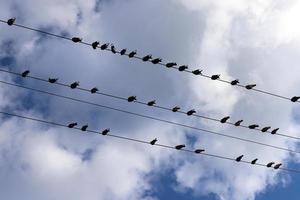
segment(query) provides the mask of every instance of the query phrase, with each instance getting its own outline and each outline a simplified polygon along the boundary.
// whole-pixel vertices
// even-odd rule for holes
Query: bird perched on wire
[[[73,37],[72,40],[75,44],[76,43],[82,42],[82,38],[77,37]]]
[[[91,89],[90,92],[93,94],[99,91],[98,88],[95,87]]]
[[[180,107],[176,106],[172,108],[172,112],[176,112],[180,110]]]
[[[182,65],[178,67],[179,72],[180,71],[183,71],[189,68],[188,67],[187,65]]]
[[[131,96],[127,98],[128,102],[132,102],[137,100],[137,97],[135,96]]]
[[[236,124],[233,125],[237,126],[240,126],[243,121],[244,120],[240,120],[234,123]]]
[[[177,66],[177,63],[173,62],[169,62],[171,63],[167,63],[165,66],[168,68],[172,68],[171,67]]]
[[[128,55],[129,59],[130,58],[134,57],[137,53],[136,49],[135,51],[130,52]]]
[[[110,131],[110,129],[105,129],[100,133],[103,135],[107,135]]]
[[[193,109],[187,112],[188,117],[189,116],[190,116],[196,113],[197,112]]]
[[[106,44],[102,44],[100,47],[101,50],[105,50],[109,47],[109,43],[105,43]]]
[[[211,78],[211,80],[216,80],[220,79],[220,75],[212,75]]]
[[[300,98],[300,96],[295,96],[291,98],[292,103],[293,102],[297,102]]]
[[[115,54],[117,53],[114,45],[112,43],[111,48],[111,52]]]
[[[92,47],[93,49],[97,49],[97,48],[100,43],[97,41],[96,41],[92,43]]]
[[[263,128],[262,127],[261,132],[266,132],[272,127],[268,126]]]
[[[149,106],[153,106],[156,105],[156,101],[154,100],[150,101],[146,104]]]
[[[157,64],[163,61],[162,60],[161,58],[156,58],[150,61],[154,64]]]
[[[68,124],[68,128],[73,128],[79,124],[75,123],[77,122]]]
[[[259,127],[259,125],[255,124],[251,124],[253,125],[249,125],[248,128],[251,129],[255,129]]]
[[[266,165],[268,167],[272,167],[273,164],[275,164],[275,162],[271,162]]]
[[[148,61],[151,59],[152,59],[152,55],[150,54],[145,56],[141,59],[145,62]]]
[[[123,49],[120,51],[120,55],[125,55],[127,50],[128,49]]]
[[[282,165],[280,162],[278,165],[277,163],[274,167],[274,169],[279,169]]]
[[[195,69],[197,70],[193,70],[192,73],[195,75],[201,75],[203,70]]]
[[[241,155],[239,156],[235,159],[237,162],[240,162],[244,156],[245,155]]]
[[[15,17],[13,18],[11,18],[7,20],[7,23],[10,27],[11,26],[15,23],[16,19]]]
[[[253,164],[254,166],[254,163],[255,165],[258,159],[257,158],[253,160],[252,159],[251,164]]]
[[[71,89],[74,89],[78,87],[79,86],[79,82],[73,82],[70,86]]]
[[[273,130],[272,129],[271,134],[276,134],[279,129],[280,128],[277,128]]]
[[[81,128],[82,131],[86,131],[88,127],[87,123],[85,126],[84,124]]]
[[[229,84],[233,85],[237,85],[239,82],[239,80],[237,79],[230,82],[232,83]]]
[[[227,116],[223,118],[219,121],[222,123],[226,123],[230,118],[230,116]]]
[[[198,154],[206,151],[203,149],[196,149],[194,152]]]
[[[181,145],[179,145],[175,146],[175,149],[180,150],[184,148],[186,146],[183,144]]]
[[[248,84],[250,85],[246,85],[245,88],[249,90],[254,89],[252,88],[256,87],[256,84]]]
[[[27,77],[29,75],[30,71],[29,70],[25,70],[21,75],[23,77]]]
[[[149,143],[152,145],[156,145],[154,144],[158,141],[156,137],[155,139],[154,139]]]
[[[48,81],[50,83],[56,83],[58,80],[58,78],[49,78]]]

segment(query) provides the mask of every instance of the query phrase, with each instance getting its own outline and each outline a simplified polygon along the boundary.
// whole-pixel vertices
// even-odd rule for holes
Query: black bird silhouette
[[[278,165],[277,163],[274,167],[274,169],[279,169],[281,165],[282,167],[282,164],[280,163]]]
[[[152,59],[152,55],[150,54],[145,56],[141,59],[145,62],[148,61],[151,59]]]
[[[238,121],[233,125],[237,126],[240,126],[243,121],[244,120],[240,120]]]
[[[102,44],[100,47],[101,50],[106,50],[108,48],[109,44],[110,43],[104,43],[106,44]]]
[[[300,96],[295,96],[291,98],[292,103],[293,102],[297,102],[300,98]]]
[[[68,128],[73,128],[79,124],[75,123],[77,122],[68,124]]]
[[[222,123],[226,123],[228,119],[229,121],[230,117],[231,116],[227,116],[223,118],[219,121]]]
[[[180,109],[180,107],[176,106],[173,108],[172,107],[172,111],[175,112],[179,111]]]
[[[272,129],[271,134],[276,134],[279,129],[280,128],[277,128],[273,130]]]
[[[172,67],[177,66],[177,63],[173,62],[169,62],[171,63],[167,63],[166,66],[167,68],[171,68]]]
[[[206,151],[203,149],[196,149],[194,152],[198,154]]]
[[[58,78],[49,78],[48,81],[50,83],[56,83],[58,80]]]
[[[211,78],[212,80],[216,80],[220,78],[220,75],[212,75]]]
[[[73,37],[72,40],[75,44],[76,43],[82,42],[82,38],[77,37]]]
[[[268,167],[272,167],[272,165],[276,163],[273,162],[271,162],[266,165]]]
[[[253,160],[252,159],[251,164],[256,164],[256,163],[258,159],[257,158]]]
[[[187,65],[181,65],[183,66],[179,66],[178,70],[181,71],[183,71],[189,68],[188,67]]]
[[[153,64],[157,64],[163,61],[162,60],[161,58],[156,58],[151,61]]]
[[[194,115],[193,114],[197,112],[193,109],[189,111],[187,113],[188,116]]]
[[[71,89],[74,89],[78,87],[79,86],[79,82],[73,82],[70,86]]]
[[[100,133],[103,135],[107,135],[110,131],[110,129],[105,129]]]
[[[130,52],[128,55],[129,59],[130,58],[134,57],[137,53],[136,49],[135,51]]]
[[[256,84],[248,84],[250,85],[246,85],[245,88],[249,90],[254,89],[252,88],[256,87]]]
[[[245,155],[242,155],[238,157],[235,159],[237,162],[240,162],[244,156]]]
[[[117,53],[114,45],[112,43],[111,48],[111,52],[115,54]]]
[[[261,132],[266,132],[272,127],[269,126],[267,127],[265,127],[261,129]]]
[[[93,49],[97,49],[97,48],[100,43],[97,41],[96,41],[92,43],[92,47]]]
[[[17,18],[11,18],[7,20],[7,24],[10,26],[11,26],[15,23],[16,19]]]
[[[154,139],[149,143],[152,145],[156,145],[154,144],[158,141],[156,137],[155,139]]]
[[[83,125],[85,126],[82,126],[81,130],[84,131],[86,131],[88,127],[88,125]]]
[[[239,80],[237,79],[232,81],[231,80],[231,85],[237,85],[239,82]]]
[[[179,150],[184,148],[186,146],[183,144],[181,145],[179,145],[175,146],[175,149]]]
[[[97,92],[98,90],[99,92],[98,88],[95,87],[93,88],[89,91],[93,94]]]
[[[194,75],[198,75],[202,74],[202,71],[204,70],[195,69],[197,70],[193,70],[192,72]]]
[[[127,50],[128,49],[123,49],[120,51],[120,55],[125,55],[125,54]]]
[[[127,98],[128,102],[132,102],[137,100],[137,97],[135,96],[131,96]]]
[[[259,125],[255,124],[251,124],[253,125],[249,125],[248,128],[250,129],[254,129],[259,127]]]
[[[30,71],[28,70],[24,71],[21,75],[23,77],[25,77],[29,75]]]
[[[154,100],[150,101],[146,104],[149,106],[154,106],[156,103],[156,101]]]

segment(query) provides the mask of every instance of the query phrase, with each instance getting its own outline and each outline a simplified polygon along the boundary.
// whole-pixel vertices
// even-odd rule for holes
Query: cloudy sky
[[[225,0],[40,0],[0,0],[0,17],[3,21],[15,16],[18,23],[69,36],[81,36],[85,42],[99,41],[112,43],[119,49],[137,50],[139,55],[151,54],[164,60],[189,65],[191,69],[201,68],[208,74],[221,74],[222,78],[230,80],[237,78],[243,83],[256,83],[258,88],[291,97],[300,94],[299,64],[300,52],[300,3],[296,0]],[[46,199],[101,200],[143,199],[147,200],[170,199],[236,200],[245,199],[250,200],[283,199],[287,194],[291,200],[299,198],[300,175],[281,172],[265,168],[200,156],[104,137],[46,125],[12,117],[0,116],[0,199],[18,200]],[[78,80],[81,86],[87,88],[98,87],[101,91],[125,97],[135,95],[142,101],[156,100],[158,105],[169,107],[179,105],[183,110],[196,109],[198,113],[219,119],[230,114],[232,120],[242,119],[249,124],[258,123],[263,126],[279,127],[282,133],[299,136],[300,106],[295,103],[194,76],[174,70],[101,51],[96,51],[89,47],[31,32],[15,27],[10,27],[2,23],[0,27],[0,60],[1,68],[20,72],[29,69],[32,75],[46,78],[59,77],[60,82],[71,83]],[[190,148],[204,148],[210,153],[234,158],[244,153],[246,161],[257,157],[262,164],[271,161],[284,163],[285,167],[297,169],[300,157],[284,151],[207,134],[193,130],[82,104],[0,84],[0,111],[7,111],[65,124],[75,121],[82,125],[88,123],[91,129],[98,130],[109,127],[114,133],[149,141],[157,137],[160,143],[170,145],[185,144]],[[234,127],[143,106],[101,96],[21,78],[0,72],[0,79],[89,101],[207,129],[291,149],[297,150],[297,141],[277,136]]]

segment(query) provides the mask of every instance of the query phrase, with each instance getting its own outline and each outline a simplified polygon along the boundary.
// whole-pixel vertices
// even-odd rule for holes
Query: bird
[[[71,40],[75,43],[77,43],[82,42],[82,38],[77,37],[73,37]]]
[[[157,64],[163,61],[162,60],[161,58],[156,58],[151,61],[153,64]]]
[[[196,149],[194,152],[197,154],[204,152],[206,151],[203,149]]]
[[[258,159],[257,158],[253,160],[252,159],[251,164],[253,164],[254,166],[254,163],[255,165]]]
[[[107,135],[110,131],[110,129],[105,129],[100,133],[103,135]]]
[[[272,127],[269,126],[267,127],[265,127],[261,129],[261,132],[266,132]]]
[[[186,146],[183,144],[181,145],[179,145],[175,146],[175,149],[180,150],[184,148]]]
[[[243,121],[244,120],[240,120],[238,121],[233,125],[237,126],[240,126]]]
[[[130,58],[134,57],[137,53],[136,49],[135,51],[130,52],[128,55],[129,59]]]
[[[280,128],[275,128],[277,129],[273,129],[271,132],[271,134],[276,134],[279,129]]]
[[[70,86],[71,89],[74,89],[78,87],[79,86],[79,82],[73,82]]]
[[[297,102],[300,98],[300,96],[295,96],[291,98],[292,103],[293,102]]]
[[[189,68],[188,67],[187,65],[181,65],[183,66],[179,66],[178,70],[181,71],[183,71]]]
[[[216,80],[220,78],[220,75],[212,75],[211,78],[211,80]]]
[[[11,26],[15,23],[16,19],[15,17],[13,18],[11,18],[7,20],[7,23],[10,27]]]
[[[48,81],[50,83],[56,83],[58,80],[58,78],[49,78]]]
[[[148,61],[151,59],[152,59],[152,55],[150,54],[145,56],[141,59],[145,62]]]
[[[125,55],[125,54],[127,50],[128,49],[123,49],[120,51],[120,55]]]
[[[149,106],[154,106],[156,103],[156,101],[154,100],[150,101],[146,104]]]
[[[21,75],[23,77],[27,77],[29,75],[30,71],[28,70],[24,71]]]
[[[169,62],[171,63],[167,63],[166,66],[167,68],[171,68],[172,67],[177,66],[177,63],[173,62]]]
[[[202,71],[204,70],[195,69],[197,70],[193,70],[192,72],[194,75],[198,75],[202,74]]]
[[[86,131],[88,127],[87,123],[86,125],[82,126],[81,129],[82,131]]]
[[[233,85],[237,85],[239,82],[239,80],[237,79],[230,82],[232,83],[229,84]]]
[[[251,129],[255,129],[259,127],[259,125],[255,124],[251,124],[253,125],[249,125],[248,128]]]
[[[231,116],[227,116],[223,118],[219,121],[222,123],[226,123],[228,119],[229,121],[230,117]]]
[[[97,48],[100,43],[97,41],[96,41],[92,43],[92,48],[95,49]]]
[[[111,48],[111,52],[115,54],[117,53],[114,45],[112,43]]]
[[[239,156],[235,159],[237,162],[240,162],[244,156],[245,155],[241,155]]]
[[[180,110],[180,107],[176,106],[172,108],[172,112],[176,112]]]
[[[188,116],[194,115],[193,114],[197,112],[193,109],[189,111],[187,113]]]
[[[277,163],[274,167],[274,169],[279,169],[281,165],[282,167],[282,164],[280,163],[278,165]]]
[[[68,128],[73,128],[79,124],[75,123],[77,122],[68,124]]]
[[[106,50],[108,48],[109,44],[110,43],[106,43],[100,46],[101,51],[102,50]]]
[[[98,88],[95,87],[93,88],[89,91],[93,94],[97,92],[98,90],[99,92]]]
[[[266,165],[268,167],[272,167],[272,165],[276,163],[273,162],[271,162]]]
[[[149,143],[152,145],[156,145],[154,144],[158,141],[156,137],[155,139],[154,139]]]
[[[248,84],[250,85],[246,85],[245,88],[249,90],[254,89],[252,88],[256,87],[256,84]]]
[[[137,100],[137,97],[135,96],[131,96],[127,98],[128,102],[132,102]]]

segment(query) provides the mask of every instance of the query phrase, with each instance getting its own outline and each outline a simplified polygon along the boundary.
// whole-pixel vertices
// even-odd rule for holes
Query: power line
[[[256,84],[247,84],[249,85],[244,84],[244,85],[239,83],[239,80],[228,81],[220,78],[220,75],[214,75],[210,76],[205,74],[202,71],[204,70],[195,69],[197,70],[188,70],[188,67],[185,65],[179,66],[175,63],[162,63],[160,58],[158,58],[152,59],[152,56],[148,55],[144,57],[140,57],[136,55],[136,51],[133,56],[130,56],[130,53],[126,53],[126,49],[123,49],[120,51],[110,48],[109,50],[109,43],[103,44],[101,47],[99,42],[90,43],[84,42],[83,42],[81,38],[75,37],[72,38],[52,33],[20,24],[12,23],[10,24],[10,25],[36,32],[50,36],[70,41],[92,47],[95,49],[99,49],[112,52],[115,54],[125,55],[126,56],[144,61],[145,62],[149,62],[170,68],[176,69],[182,72],[184,72],[199,76],[231,85],[243,88],[267,95],[282,99],[287,100],[294,102],[299,102],[300,96],[293,96],[292,98],[259,89],[256,89]],[[8,24],[7,20],[0,19],[0,22]],[[144,58],[147,57],[147,59]]]
[[[229,122],[228,119],[230,118],[229,116],[221,119],[213,118],[215,117],[209,117],[204,115],[194,114],[193,114],[189,116],[191,116],[208,120],[216,122],[223,124],[227,124],[236,127],[240,127],[265,133],[270,133],[270,134],[297,140],[300,140],[300,138],[295,136],[278,133],[279,128],[276,128],[271,131],[268,130],[272,128],[270,126],[264,127],[261,129],[256,128],[253,124],[248,126],[240,123],[238,123],[243,121],[244,120],[240,120],[236,122]],[[90,89],[84,88],[77,86],[76,89],[86,92],[100,95],[116,99],[122,100],[128,102],[128,101],[146,106],[149,106],[149,102],[143,102],[136,99],[128,100],[136,96],[127,97],[123,97],[116,95],[100,92],[99,91],[96,87]],[[179,110],[181,108],[179,107],[169,108],[164,106],[160,106],[155,103],[155,104],[150,106],[152,107],[173,112],[186,115],[188,111],[187,112]],[[47,79],[49,80],[39,77],[30,75],[26,75],[27,78],[29,78],[40,81],[48,83],[50,83],[51,78]],[[2,69],[0,67],[0,72],[3,72],[15,75],[20,76],[22,77],[22,73],[20,73],[8,70]],[[52,78],[53,82],[51,83],[54,84],[65,87],[70,88],[70,85],[60,82],[57,80]],[[174,111],[175,108],[178,108],[178,110]],[[93,93],[92,91],[94,89]]]
[[[133,112],[101,104],[88,101],[71,97],[58,94],[46,91],[33,88],[29,87],[0,80],[0,83],[25,89],[40,93],[46,94],[48,95],[57,97],[85,104],[95,106],[95,107],[102,108],[131,115],[137,116],[142,118],[149,119],[156,121],[173,125],[194,130],[198,132],[202,132],[206,133],[220,136],[245,142],[259,145],[264,146],[275,149],[292,153],[299,154],[300,154],[300,152],[290,149],[273,145],[260,142],[248,139],[238,137],[221,133],[213,131],[188,125],[181,123],[171,121],[159,118]]]
[[[110,129],[106,129],[102,131],[89,130],[87,127],[83,130],[82,128],[74,127],[72,127],[72,129],[82,131],[89,133],[101,135],[105,137],[110,137],[133,142],[150,145],[153,146],[157,146],[162,148],[167,149],[183,152],[195,154],[219,159],[233,161],[237,161],[237,158],[233,158],[214,154],[205,153],[205,149],[199,149],[193,150],[189,149],[185,149],[185,145],[180,145],[174,146],[156,143],[151,143],[148,141],[143,140],[124,136],[113,134],[110,131]],[[0,111],[0,114],[24,119],[54,126],[62,127],[66,128],[70,128],[69,126],[61,123],[53,122],[41,119],[25,116],[13,113],[3,112],[5,111]],[[269,165],[259,163],[257,162],[241,160],[241,159],[237,162],[264,167],[266,167]],[[280,170],[293,173],[300,173],[300,170],[278,167],[277,170]],[[238,157],[242,157],[244,156],[240,156]],[[269,163],[270,164],[274,162]],[[199,150],[201,151],[196,151]],[[269,168],[272,166],[268,167]]]

